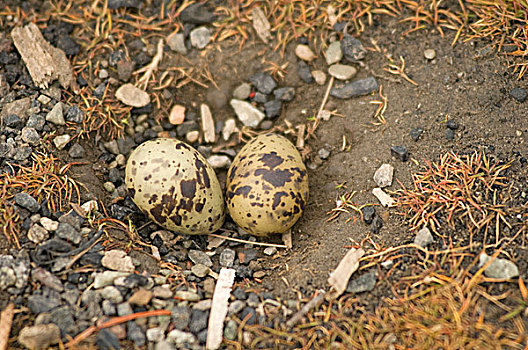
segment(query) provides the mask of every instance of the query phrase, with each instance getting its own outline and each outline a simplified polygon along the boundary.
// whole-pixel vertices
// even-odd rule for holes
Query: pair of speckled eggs
[[[205,234],[214,232],[222,226],[225,220],[226,206],[232,219],[244,230],[253,235],[264,236],[276,233],[282,233],[292,227],[301,216],[308,198],[308,178],[306,168],[299,153],[293,144],[283,136],[271,133],[254,138],[246,144],[237,155],[227,173],[225,201],[220,184],[213,169],[199,152],[185,143],[175,139],[163,138],[147,141],[136,148],[130,156],[126,164],[125,177],[126,185],[135,204],[156,223],[169,230],[185,234]]]

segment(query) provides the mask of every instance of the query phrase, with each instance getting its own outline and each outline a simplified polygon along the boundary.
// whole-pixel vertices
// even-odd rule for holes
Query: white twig
[[[155,70],[157,70],[163,56],[163,48],[164,44],[163,39],[160,39],[157,46],[157,52],[150,63],[146,66],[136,71],[134,74],[144,73],[142,77],[139,79],[138,84],[143,90],[146,90],[149,82]]]

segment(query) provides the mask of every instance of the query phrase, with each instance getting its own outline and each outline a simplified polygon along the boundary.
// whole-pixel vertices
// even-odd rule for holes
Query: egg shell
[[[225,207],[222,189],[213,169],[199,152],[185,143],[175,139],[162,138],[144,142],[133,151],[128,159],[125,171],[125,182],[131,197],[135,204],[158,225],[170,230],[185,234],[205,234],[213,232],[221,227],[225,218]]]
[[[233,220],[243,229],[251,234],[261,236],[283,233],[293,226],[301,216],[308,198],[309,187],[306,168],[299,153],[293,144],[283,136],[272,133],[258,136],[246,144],[235,158],[228,172],[226,186],[226,202],[229,213]]]

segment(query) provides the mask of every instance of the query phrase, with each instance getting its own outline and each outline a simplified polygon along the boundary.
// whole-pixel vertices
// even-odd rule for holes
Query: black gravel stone
[[[162,246],[158,248],[159,250],[160,255],[162,256],[166,256],[170,251],[170,250],[166,245],[162,245]]]
[[[132,341],[139,347],[145,345],[146,341],[146,336],[145,334],[139,325],[134,321],[131,321],[127,322],[127,339],[131,340]]]
[[[106,88],[106,84],[105,82],[101,82],[103,83],[99,84],[93,92],[94,97],[98,98],[96,99],[101,99],[103,96]]]
[[[258,91],[262,93],[267,95],[269,94],[276,88],[277,84],[271,75],[267,73],[260,72],[251,76],[249,80]]]
[[[5,126],[16,129],[20,128],[22,125],[22,121],[20,117],[18,115],[14,114],[10,114],[3,118],[3,122]]]
[[[300,60],[298,61],[297,70],[298,76],[306,83],[312,83],[315,81],[312,75],[309,67],[304,61]]]
[[[391,149],[391,155],[399,159],[404,162],[408,160],[409,154],[407,148],[403,146],[392,146]]]
[[[364,79],[355,81],[337,86],[333,87],[330,92],[331,96],[343,99],[365,95],[373,92],[378,90],[379,86],[377,80],[373,77],[369,77]]]
[[[53,252],[63,253],[64,252],[68,252],[74,249],[72,245],[65,241],[59,238],[56,237],[46,241],[39,246],[41,249]]]
[[[236,276],[238,276],[240,278],[250,278],[253,276],[253,272],[248,266],[242,265],[243,266],[239,266],[236,271]]]
[[[41,295],[29,295],[27,302],[28,307],[31,311],[31,312],[35,314],[39,314],[44,312],[48,312],[57,307],[61,304],[59,297],[48,297]]]
[[[209,315],[209,311],[193,310],[191,314],[191,316],[189,324],[189,329],[192,333],[197,335],[201,331],[207,328],[208,321]]]
[[[361,42],[357,39],[350,35],[345,34],[341,41],[341,48],[344,57],[348,60],[353,62],[357,62],[363,59],[366,55],[366,51]]]
[[[295,89],[292,87],[282,87],[274,90],[274,95],[277,100],[286,101],[288,102],[292,100],[295,96]]]
[[[217,17],[202,4],[198,3],[194,3],[184,9],[179,16],[181,21],[185,23],[198,24],[205,24],[212,23]]]
[[[75,323],[73,313],[71,309],[66,306],[62,306],[51,311],[51,318],[55,324],[59,327],[63,336],[67,335],[72,336],[76,335],[77,331],[77,327]]]
[[[245,319],[247,318],[247,320],[246,324],[249,325],[255,325],[257,318],[255,309],[251,307],[245,307],[241,312],[239,318],[241,319]],[[248,315],[250,315],[248,319],[247,317]]]
[[[100,350],[116,350],[121,349],[120,344],[120,342],[116,334],[112,332],[109,329],[105,328],[99,331],[97,335],[95,344],[97,345]]]
[[[207,339],[207,337],[208,329],[205,329],[203,330],[197,334],[197,338],[198,340],[201,344],[205,344]]]
[[[69,156],[73,158],[81,158],[85,155],[85,151],[83,147],[78,143],[74,143],[70,148],[68,152]]]
[[[123,219],[128,215],[132,213],[132,210],[124,206],[123,206],[116,204],[112,204],[110,208],[110,212],[112,217],[118,220],[122,220]]]
[[[510,96],[519,102],[523,102],[526,100],[528,93],[526,89],[515,87],[510,92]]]
[[[67,111],[65,118],[68,121],[78,123],[82,123],[84,118],[84,112],[76,105],[72,105]]]
[[[446,127],[449,129],[453,130],[457,130],[459,128],[459,124],[454,120],[448,120],[446,124]]]
[[[264,105],[266,116],[267,118],[272,119],[277,117],[280,116],[282,108],[282,102],[279,100],[273,100],[266,102]]]
[[[232,293],[233,296],[238,300],[246,300],[247,298],[247,294],[243,289],[238,287]]]
[[[376,215],[372,221],[370,229],[370,231],[374,234],[380,233],[379,232],[383,226],[383,221],[380,217]]]
[[[375,207],[371,206],[366,206],[368,207],[364,207],[361,209],[363,217],[364,222],[369,225],[370,224],[371,224],[376,214],[376,212]]]
[[[414,128],[410,131],[410,135],[414,142],[418,141],[421,136],[423,132],[423,129],[421,128]]]
[[[64,239],[71,242],[75,244],[79,244],[82,238],[81,234],[76,228],[71,225],[67,223],[59,223],[58,227],[56,231],[56,235],[60,238]]]
[[[256,92],[252,98],[252,101],[263,104],[267,102],[268,99],[266,94],[264,94],[260,92]]]
[[[455,133],[453,129],[446,129],[445,134],[445,138],[448,140],[454,140],[455,136]]]
[[[45,117],[37,114],[34,114],[30,115],[27,122],[26,123],[26,127],[34,128],[35,130],[40,131],[44,128],[45,122]]]
[[[83,283],[87,282],[88,279],[86,274],[78,273],[70,273],[67,278],[68,282],[75,284]]]
[[[134,288],[147,285],[149,279],[145,276],[137,274],[131,274],[125,278],[123,282],[124,286],[131,289]]]
[[[122,176],[120,170],[116,168],[111,168],[108,175],[108,179],[117,186],[119,186],[122,182]]]
[[[36,200],[31,196],[27,193],[23,192],[19,193],[17,193],[14,197],[15,203],[20,206],[34,213],[37,212],[40,208],[40,206]]]
[[[64,51],[67,56],[72,56],[76,55],[79,51],[80,47],[70,36],[65,34],[61,34],[58,39],[57,44],[58,47]]]
[[[181,330],[185,329],[189,324],[191,317],[191,312],[189,308],[184,306],[177,306],[172,309],[172,317],[171,315],[172,322],[175,328]]]
[[[248,264],[252,261],[256,259],[258,254],[258,251],[254,249],[246,249],[242,251],[244,255],[243,262],[243,264]],[[239,257],[240,259],[240,256]]]
[[[82,256],[80,260],[80,264],[83,266],[87,265],[91,265],[95,267],[99,267],[102,266],[101,262],[103,255],[102,255],[98,253],[87,253]]]

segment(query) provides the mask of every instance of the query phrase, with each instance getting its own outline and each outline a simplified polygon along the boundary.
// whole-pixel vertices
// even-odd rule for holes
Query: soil
[[[310,151],[306,159],[309,169],[310,197],[303,216],[292,229],[293,245],[292,250],[279,250],[279,255],[271,257],[260,256],[259,261],[269,273],[258,286],[282,298],[296,298],[298,293],[311,296],[317,289],[328,289],[328,277],[353,243],[369,238],[381,246],[389,247],[413,242],[416,232],[411,231],[405,217],[395,209],[383,208],[372,194],[374,172],[385,162],[395,167],[395,180],[388,192],[412,186],[412,174],[423,170],[427,161],[436,161],[448,151],[463,155],[483,151],[492,159],[513,163],[506,173],[517,197],[509,198],[508,206],[522,208],[525,202],[527,170],[525,164],[528,151],[525,141],[528,132],[524,118],[528,113],[528,103],[515,100],[509,93],[515,87],[526,87],[525,80],[518,80],[506,57],[496,53],[489,41],[476,39],[451,45],[455,32],[447,32],[443,38],[433,29],[424,29],[402,37],[408,27],[395,19],[381,17],[359,37],[369,52],[359,67],[356,79],[375,76],[382,87],[381,93],[388,101],[384,125],[372,125],[378,121],[374,117],[378,105],[370,102],[381,100],[378,94],[342,100],[330,96],[325,108],[337,112],[330,120],[321,122],[314,135],[305,142]],[[216,121],[224,121],[235,116],[229,103],[233,89],[267,67],[265,60],[281,65],[288,62],[287,72],[279,86],[294,86],[296,92],[294,100],[285,104],[275,126],[306,123],[320,108],[328,85],[305,84],[297,74],[297,58],[294,53],[295,43],[290,43],[283,56],[255,38],[239,48],[238,43],[225,42],[211,45],[206,51],[191,50],[186,57],[166,51],[160,71],[174,67],[207,67],[218,86],[206,89],[191,83],[179,89],[169,88],[174,97],[172,103],[180,103],[199,114],[200,103],[209,103]],[[84,159],[70,159],[65,151],[61,156],[64,161],[87,162],[83,166],[72,167],[73,175],[88,188],[90,194],[82,199],[99,198],[109,209],[111,198],[102,188],[107,176],[92,165],[101,162],[99,148],[93,138],[82,141],[88,153]],[[383,221],[382,229],[373,233],[357,212],[343,213],[335,220],[328,220],[339,196],[350,190],[356,191],[352,201],[358,206],[372,204]],[[524,279],[528,279],[528,253],[520,236],[518,241],[505,248],[517,265]],[[388,292],[392,280],[379,281],[375,291],[361,295],[369,305],[377,305]],[[385,70],[389,62],[385,54],[389,54],[398,66],[405,60],[405,71],[417,86]],[[463,227],[450,228],[446,225],[438,233],[453,237],[453,246],[468,242]],[[406,146],[411,158],[405,162],[391,155],[391,146]],[[446,120],[453,120],[459,125],[452,140],[446,138]],[[154,261],[135,252],[135,257],[155,272]],[[320,56],[309,66],[326,71],[324,58]],[[422,127],[423,133],[417,142],[410,137],[410,130]],[[170,104],[150,114],[153,118],[167,115]],[[330,150],[331,154],[327,160],[319,159],[316,152],[322,148]],[[425,49],[434,49],[437,57],[430,61],[424,57]],[[437,235],[433,247],[440,248],[446,242]],[[0,253],[6,253],[8,245],[0,236]],[[412,274],[412,266],[401,266],[401,274]],[[272,237],[258,241],[280,243],[280,237]],[[224,184],[226,171],[218,171],[219,180]],[[289,134],[290,139],[295,143],[295,134]]]

